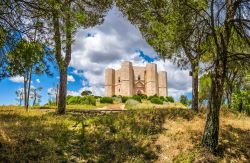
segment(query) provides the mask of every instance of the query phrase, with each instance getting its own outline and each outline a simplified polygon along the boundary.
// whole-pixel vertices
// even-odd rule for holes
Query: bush
[[[96,100],[94,96],[86,96],[85,99],[85,104],[93,105],[96,106]]]
[[[159,96],[156,95],[152,95],[154,96],[149,96],[147,99],[151,101],[152,98],[157,97]]]
[[[142,99],[147,99],[147,95],[143,94],[139,94],[139,95],[141,98]]]
[[[232,94],[232,104],[231,102],[232,109],[243,113],[249,116],[250,116],[250,91],[248,90],[242,90],[238,92]]]
[[[186,106],[188,106],[189,102],[188,98],[186,97],[188,96],[182,95],[180,97],[180,103],[181,103]]]
[[[81,102],[81,97],[79,96],[74,96],[70,97],[67,101],[67,104],[71,104],[69,105],[76,104],[80,104]]]
[[[112,104],[113,103],[113,99],[110,97],[103,97],[100,99],[100,103],[108,103]]]
[[[67,96],[67,104],[72,105],[82,104],[93,105],[95,106],[96,104],[96,100],[94,96],[83,96],[85,97],[77,96]]]
[[[163,101],[165,101],[165,98],[162,96],[158,97]]]
[[[130,97],[124,96],[120,97],[122,98],[122,103],[125,103],[129,98]]]
[[[136,100],[132,99],[128,99],[125,104],[125,108],[128,109],[132,109],[134,107],[138,104],[140,103]]]
[[[166,96],[165,99],[166,102],[172,102],[173,103],[174,102],[174,98],[171,96]]]
[[[133,99],[141,103],[141,97],[138,95],[133,95],[132,98]]]
[[[121,97],[117,96],[113,97],[115,96],[112,97],[113,101],[114,101],[118,103],[121,103],[122,101]]]
[[[162,100],[158,97],[153,97],[152,99],[151,97],[151,101],[150,99],[151,103],[158,104],[163,104],[163,100]]]

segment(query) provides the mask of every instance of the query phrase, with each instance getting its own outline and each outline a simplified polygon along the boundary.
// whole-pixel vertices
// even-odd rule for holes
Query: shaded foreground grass
[[[0,110],[0,160],[7,162],[21,161],[50,162],[84,162],[88,161],[101,162],[129,162],[146,161],[150,162],[157,159],[157,152],[153,146],[154,141],[157,140],[157,136],[164,130],[162,126],[167,115],[167,112],[154,110],[134,111],[128,111],[120,113],[104,113],[76,114],[68,113],[62,116],[58,116],[49,110],[40,110],[36,109],[30,110],[27,114],[23,109],[3,107]],[[181,110],[187,118],[192,117],[188,110]],[[178,114],[178,109],[175,114]]]
[[[202,135],[205,119],[205,114],[201,113],[197,115],[189,109],[177,109],[131,110],[118,113],[100,113],[78,114],[68,113],[62,116],[55,115],[52,109],[48,110],[36,109],[31,110],[27,113],[22,109],[14,107],[0,107],[0,160],[4,162],[13,162],[17,161],[24,162],[173,162],[216,162],[220,161],[225,162],[231,161],[236,162],[247,162],[250,158],[250,125],[249,127],[250,118],[240,115],[236,115],[229,112],[224,112],[221,115],[221,122],[219,156],[213,156],[199,146],[200,140]]]

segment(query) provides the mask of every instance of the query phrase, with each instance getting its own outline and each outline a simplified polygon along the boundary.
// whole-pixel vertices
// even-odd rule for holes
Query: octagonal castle
[[[131,62],[127,61],[123,61],[120,69],[116,70],[109,68],[108,67],[105,71],[105,95],[108,96],[118,95],[127,96],[131,96],[137,94],[145,94],[148,96],[156,95],[163,96],[168,96],[167,79],[167,74],[165,71],[161,71],[157,72],[157,65],[153,63],[149,63],[144,67],[133,66]]]

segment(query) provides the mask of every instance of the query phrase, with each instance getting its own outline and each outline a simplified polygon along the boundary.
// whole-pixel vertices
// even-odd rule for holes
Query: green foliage
[[[100,103],[107,103],[112,104],[113,103],[113,99],[110,97],[103,97],[100,99]]]
[[[8,70],[11,75],[14,76],[18,75],[23,76],[27,74],[27,72],[28,72],[32,71],[33,73],[40,74],[44,72],[49,72],[49,67],[46,63],[45,58],[45,46],[37,42],[29,42],[25,40],[20,40],[17,44],[15,48],[7,54],[8,62]]]
[[[130,98],[127,96],[123,96],[121,97],[122,99],[122,103],[124,103]]]
[[[92,95],[92,92],[88,90],[83,90],[85,91],[82,91],[81,95],[83,96],[87,96]]]
[[[148,96],[147,100],[148,98],[149,102],[152,98],[157,97],[159,96],[155,95],[152,95],[154,96]]]
[[[147,95],[143,94],[139,94],[139,95],[141,98],[142,99],[147,99]]]
[[[198,91],[199,102],[202,104],[204,100],[208,100],[211,86],[211,81],[212,83],[211,79],[210,74],[206,74],[202,76],[199,81],[199,93]]]
[[[233,109],[237,111],[242,112],[248,115],[250,115],[250,75],[246,75],[244,82],[242,84],[242,89],[238,91],[233,93],[232,98],[232,109]]]
[[[125,108],[128,109],[133,109],[136,105],[140,103],[141,102],[136,101],[138,100],[132,99],[128,99],[125,104]]]
[[[166,96],[165,99],[166,102],[169,102],[174,103],[174,98],[171,96]]]
[[[72,105],[82,104],[93,105],[95,106],[96,104],[96,98],[93,96],[83,96],[85,97],[77,96],[67,96],[67,104]]]
[[[151,103],[158,104],[163,104],[163,100],[158,97],[153,97],[150,99]]]
[[[187,97],[188,96],[182,95],[180,97],[180,103],[181,103],[186,106],[190,105],[189,104],[189,101]]]
[[[141,97],[138,95],[133,95],[132,98],[133,99],[141,103]]]

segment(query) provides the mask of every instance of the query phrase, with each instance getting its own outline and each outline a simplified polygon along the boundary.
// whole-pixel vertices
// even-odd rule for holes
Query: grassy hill
[[[250,159],[250,125],[249,127],[250,118],[240,114],[235,114],[225,110],[221,112],[221,121],[219,155],[214,156],[200,147],[199,143],[201,138],[205,121],[205,113],[196,114],[188,109],[163,109],[149,109],[129,110],[116,113],[102,113],[94,112],[85,114],[69,112],[65,115],[59,116],[55,114],[53,109],[32,109],[26,113],[22,108],[11,106],[0,107],[0,160],[4,162],[12,162],[16,161],[25,162],[115,162],[189,162],[221,161],[246,162]]]

